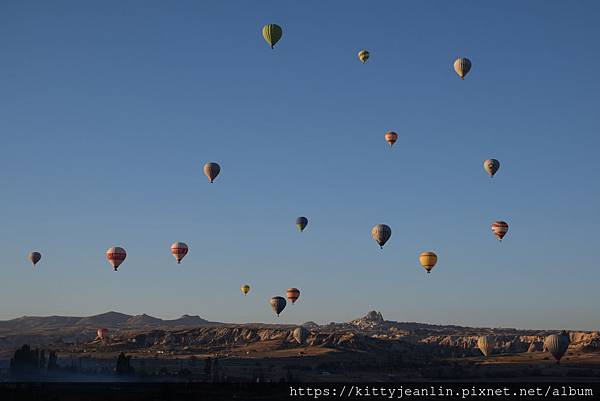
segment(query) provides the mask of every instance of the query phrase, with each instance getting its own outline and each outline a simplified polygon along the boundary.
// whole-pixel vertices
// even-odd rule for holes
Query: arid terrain
[[[581,380],[598,380],[600,376],[600,332],[571,331],[569,351],[558,365],[544,347],[544,337],[557,331],[476,328],[387,321],[380,313],[373,311],[363,317],[349,322],[320,325],[310,322],[302,324],[310,332],[302,344],[293,337],[293,325],[231,324],[207,321],[197,316],[186,316],[173,320],[164,320],[145,315],[131,316],[114,312],[88,317],[27,317],[0,322],[0,356],[3,378],[9,377],[10,360],[16,350],[24,344],[56,353],[61,370],[54,377],[86,377],[113,378],[117,356],[123,352],[129,357],[137,379],[171,381],[187,380],[202,381],[361,381],[438,379],[451,380],[478,379],[485,380],[514,380],[566,378]],[[479,335],[493,336],[497,345],[491,356],[485,358],[476,346]],[[99,327],[109,328],[109,338],[101,342],[96,333]]]

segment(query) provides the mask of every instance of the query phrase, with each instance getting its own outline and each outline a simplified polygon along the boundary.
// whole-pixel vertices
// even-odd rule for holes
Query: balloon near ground
[[[469,72],[471,68],[471,62],[469,59],[465,58],[458,58],[454,63],[454,70],[463,81],[465,77]]]
[[[509,227],[507,223],[503,221],[496,221],[492,224],[491,228],[493,233],[499,241],[503,241],[502,240],[508,231]]]
[[[109,330],[106,328],[98,328],[97,332],[97,336],[103,343],[107,342],[109,337],[108,336]]]
[[[483,353],[483,355],[487,357],[491,355],[495,347],[495,341],[493,337],[489,336],[480,336],[477,341],[477,346],[482,353]]]
[[[28,257],[29,261],[33,264],[34,268],[35,266],[41,259],[41,253],[35,251],[28,254]]]
[[[397,140],[398,139],[398,135],[396,132],[390,131],[385,134],[385,139],[388,144],[389,144],[391,148]]]
[[[302,326],[300,326],[294,330],[292,334],[294,339],[300,344],[304,344],[310,334],[310,333],[307,329]]]
[[[214,162],[209,162],[204,165],[203,169],[204,173],[208,178],[210,183],[214,183],[213,182],[219,174],[221,170],[220,165]]]
[[[306,217],[302,216],[296,219],[296,226],[298,230],[302,232],[306,227],[308,223],[308,219]]]
[[[485,170],[491,178],[492,177],[493,177],[500,167],[500,163],[498,160],[494,159],[488,159],[484,161],[483,165]]]
[[[270,299],[270,304],[274,312],[279,316],[280,314],[284,309],[286,305],[286,301],[283,297],[279,296],[275,296]]]
[[[288,300],[293,304],[296,302],[300,295],[300,291],[296,288],[288,288],[286,294]]]
[[[545,339],[544,344],[544,348],[554,357],[558,365],[561,359],[567,351],[570,343],[569,335],[566,331],[562,331],[560,334],[556,334],[550,335]]]
[[[265,40],[269,45],[273,49],[275,45],[281,38],[283,33],[282,29],[279,25],[273,24],[266,24],[262,30],[262,34]]]
[[[179,264],[184,257],[185,257],[188,252],[188,245],[182,242],[176,242],[172,244],[170,249],[172,254],[175,258],[178,264]]]
[[[437,262],[437,256],[434,252],[428,251],[424,252],[422,252],[419,257],[419,261],[420,263],[427,272],[427,273],[431,273],[431,271],[436,264]]]
[[[250,290],[250,286],[246,284],[240,287],[241,292],[246,296]]]
[[[106,257],[109,262],[113,267],[116,272],[118,268],[122,263],[125,259],[127,255],[125,249],[118,247],[110,247],[106,252]]]
[[[358,57],[360,61],[364,64],[369,58],[370,57],[370,53],[369,52],[365,50],[361,50],[358,54]]]
[[[385,244],[391,236],[391,229],[388,225],[382,224],[377,224],[372,228],[371,233],[373,239],[377,242],[382,250]]]

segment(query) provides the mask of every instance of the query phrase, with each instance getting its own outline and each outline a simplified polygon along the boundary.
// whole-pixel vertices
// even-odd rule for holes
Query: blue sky
[[[375,308],[388,319],[483,326],[597,329],[600,320],[597,259],[600,191],[597,160],[600,95],[597,15],[600,5],[592,1],[417,2],[251,1],[206,1],[0,2],[0,222],[0,320],[25,315],[87,315],[113,310],[171,318],[186,313],[220,321],[321,322],[350,320]],[[303,291],[299,301],[276,319],[267,301],[292,285]],[[394,234],[382,252],[370,237],[370,228],[379,222],[390,225]],[[265,23],[281,24],[285,36],[272,51],[260,35]],[[113,244],[127,248],[128,258],[115,274],[103,254]],[[464,82],[455,75],[451,65],[458,56],[470,57],[474,67]],[[440,260],[430,276],[418,264],[419,252],[433,249]],[[179,266],[168,251],[173,241],[186,241],[191,251]],[[511,227],[502,245],[493,237],[489,224],[498,219],[506,220]],[[201,170],[208,160],[221,163],[221,176],[210,186]],[[489,180],[482,168],[484,158],[497,157],[503,165],[495,178]],[[25,257],[33,249],[44,255],[35,272]],[[295,231],[295,218],[303,214],[311,220],[304,234]],[[382,136],[390,129],[399,133],[399,140],[391,151]],[[355,56],[364,47],[372,56],[364,66]],[[253,288],[245,299],[238,288],[246,282]]]

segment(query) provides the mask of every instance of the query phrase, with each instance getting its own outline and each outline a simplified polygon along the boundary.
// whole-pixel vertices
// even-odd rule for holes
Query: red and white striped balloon
[[[171,245],[171,252],[177,261],[178,265],[188,252],[188,247],[185,243],[181,242],[176,242]]]
[[[116,272],[118,268],[125,259],[127,254],[126,253],[125,249],[124,249],[120,247],[110,247],[106,252],[106,257],[109,262],[113,267]]]
[[[296,288],[288,288],[287,291],[287,296],[288,300],[292,302],[293,305],[299,297],[300,295],[300,291]]]
[[[495,221],[491,226],[492,231],[498,240],[501,241],[506,234],[509,228],[508,224],[506,222],[502,221]]]

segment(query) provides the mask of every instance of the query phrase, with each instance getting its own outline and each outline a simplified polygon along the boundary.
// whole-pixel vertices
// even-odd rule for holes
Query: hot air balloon
[[[28,254],[28,259],[30,260],[34,267],[41,259],[41,253],[35,251]]]
[[[106,343],[107,342],[109,337],[108,336],[109,330],[106,328],[98,328],[97,333],[97,337],[104,343]]]
[[[437,262],[437,256],[434,252],[426,251],[427,252],[422,252],[419,257],[419,261],[422,266],[424,267],[427,272],[429,274]]]
[[[465,58],[458,58],[454,63],[454,69],[459,76],[460,78],[464,80],[464,78],[469,72],[471,68],[471,62],[469,59]]]
[[[385,139],[389,144],[391,148],[397,140],[398,139],[398,135],[396,132],[390,131],[385,134]]]
[[[241,292],[246,296],[247,294],[250,290],[250,286],[246,284],[240,287]]]
[[[359,50],[358,56],[359,60],[364,64],[369,58],[370,57],[370,53],[369,52],[365,50],[361,50],[360,52]]]
[[[298,230],[302,232],[304,230],[308,223],[308,219],[306,217],[302,216],[296,219],[296,226],[298,229]]]
[[[178,264],[179,264],[188,252],[188,245],[182,242],[176,242],[171,245],[171,252],[175,258]]]
[[[221,169],[220,168],[219,164],[212,162],[208,163],[206,163],[203,168],[204,172],[204,173],[208,178],[210,183],[214,183],[213,182],[219,174]]]
[[[477,341],[477,346],[483,354],[483,355],[487,357],[491,355],[495,346],[495,341],[492,337],[488,336],[480,336]]]
[[[493,177],[497,171],[498,171],[500,166],[500,162],[498,160],[494,159],[488,159],[484,161],[483,165],[485,170],[491,178],[492,177]]]
[[[113,248],[109,248],[106,252],[106,257],[111,265],[112,265],[116,272],[118,268],[125,259],[126,257],[126,250],[120,247],[111,247]]]
[[[300,344],[304,343],[308,337],[310,333],[307,329],[302,326],[300,326],[293,331],[293,336],[296,341]]]
[[[292,302],[293,305],[299,297],[300,295],[300,291],[296,288],[288,288],[287,291],[287,299]]]
[[[279,315],[284,309],[286,305],[286,301],[283,297],[279,296],[275,296],[270,299],[270,303],[274,312],[279,316]]]
[[[262,33],[265,40],[269,45],[273,49],[276,43],[281,39],[282,35],[282,29],[279,25],[273,24],[266,24],[262,29]]]
[[[508,224],[506,222],[502,221],[495,221],[492,225],[491,227],[494,234],[499,241],[502,241],[503,238],[506,234],[509,228]]]
[[[388,241],[391,236],[391,228],[384,224],[377,224],[371,229],[371,234],[373,238],[379,245],[382,250],[384,244]]]
[[[556,359],[557,363],[560,363],[560,360],[564,355],[567,351],[570,341],[569,335],[566,331],[562,331],[560,334],[556,334],[550,335],[545,339],[544,344],[545,349]]]

